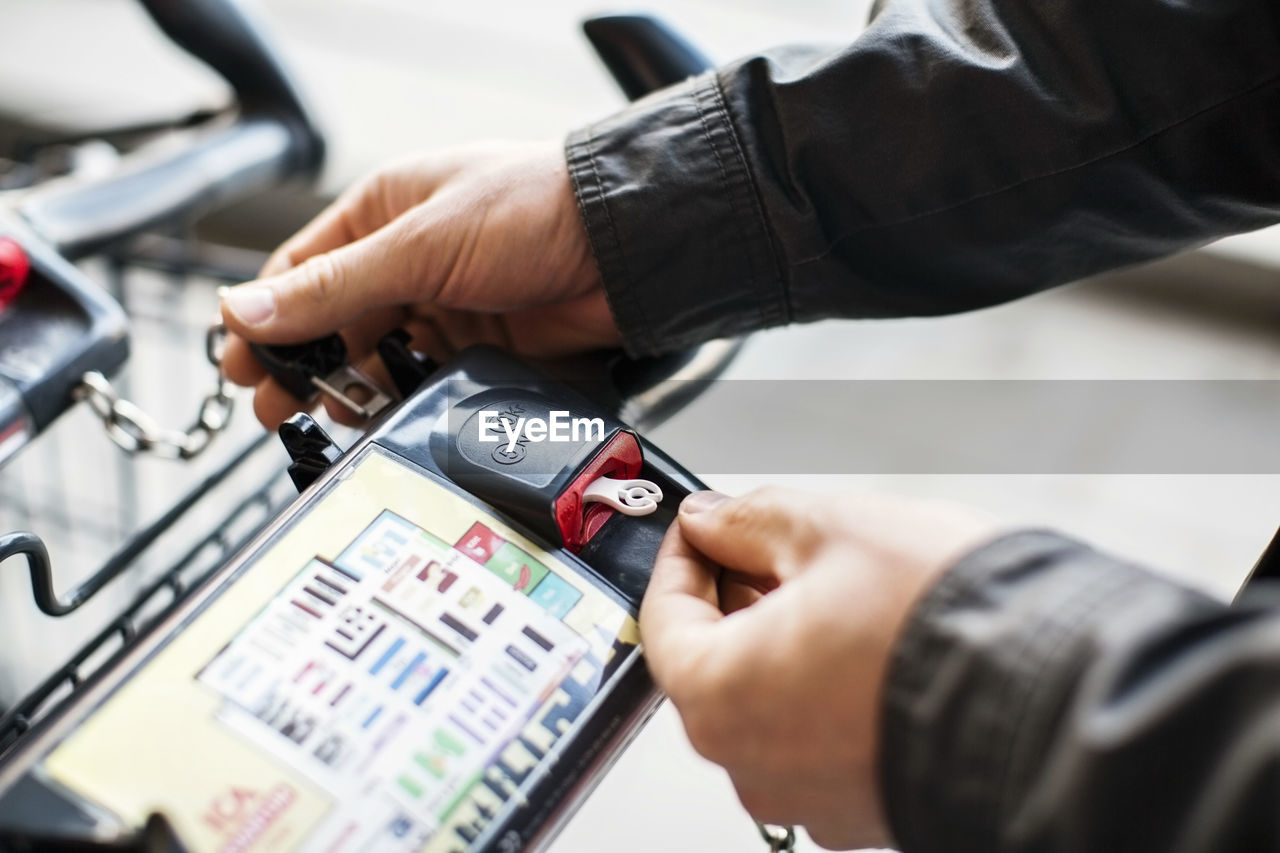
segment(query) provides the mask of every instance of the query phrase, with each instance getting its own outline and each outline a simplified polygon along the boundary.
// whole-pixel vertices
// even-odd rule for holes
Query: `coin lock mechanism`
[[[447,476],[476,496],[515,517],[556,544],[577,553],[615,513],[636,516],[655,512],[663,497],[659,486],[640,477],[644,461],[641,445],[635,433],[621,423],[602,414],[574,411],[570,404],[517,388],[492,388],[466,398],[449,408],[433,435],[432,456]]]

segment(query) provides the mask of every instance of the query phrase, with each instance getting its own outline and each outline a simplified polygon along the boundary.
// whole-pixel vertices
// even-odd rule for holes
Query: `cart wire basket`
[[[297,493],[284,473],[287,455],[248,413],[247,405],[204,454],[189,463],[122,452],[112,444],[91,407],[75,407],[0,472],[0,531],[35,531],[37,541],[7,535],[0,586],[0,756],[12,748],[33,724],[84,684],[276,515]],[[85,265],[129,311],[133,352],[128,369],[115,381],[117,391],[157,417],[183,422],[217,376],[204,357],[204,342],[219,284],[246,278],[260,259],[254,253],[199,245],[190,239],[149,238]]]

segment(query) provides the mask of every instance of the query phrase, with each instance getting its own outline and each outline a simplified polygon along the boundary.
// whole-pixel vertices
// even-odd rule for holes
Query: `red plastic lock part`
[[[26,284],[30,271],[30,261],[24,249],[15,241],[10,238],[0,238],[0,311],[15,300]]]
[[[639,442],[633,434],[624,431],[616,434],[597,454],[554,503],[554,514],[566,548],[574,553],[578,552],[614,513],[613,509],[601,503],[583,504],[582,496],[587,487],[602,475],[618,479],[631,479],[639,476],[643,465],[643,455]]]

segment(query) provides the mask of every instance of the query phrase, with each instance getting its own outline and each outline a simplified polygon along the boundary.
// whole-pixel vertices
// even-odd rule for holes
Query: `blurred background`
[[[489,138],[550,138],[618,108],[624,101],[579,33],[582,18],[603,12],[644,11],[661,15],[719,62],[783,41],[841,42],[857,36],[870,4],[829,0],[656,0],[621,10],[573,0],[471,4],[408,0],[261,0],[263,15],[323,123],[331,154],[317,187],[286,187],[218,212],[197,224],[201,238],[228,247],[246,270],[350,181],[387,159],[412,151]],[[944,319],[828,323],[756,334],[729,372],[734,379],[1280,379],[1280,237],[1261,232],[1150,266],[1092,280],[995,309]],[[1224,597],[1230,597],[1280,522],[1280,477],[1273,475],[901,475],[760,477],[706,469],[693,457],[680,460],[724,492],[742,492],[766,480],[817,489],[869,488],[976,503],[1019,522],[1063,527]],[[219,109],[230,95],[218,78],[168,44],[131,0],[5,0],[0,25],[9,36],[0,63],[0,142],[9,147]],[[0,529],[33,528],[49,538],[60,588],[70,585],[201,476],[201,467],[125,458],[104,438],[100,424],[81,406],[0,474]],[[669,706],[659,713],[556,844],[557,853],[740,850],[762,849],[724,774],[692,753]],[[215,303],[212,281],[142,272],[124,276],[101,262],[87,268],[126,302],[134,319],[134,354],[122,378],[131,394],[163,420],[186,423],[209,382],[202,337]],[[69,621],[37,615],[19,566],[6,564],[0,576],[0,707],[14,701],[96,630],[148,580],[144,566]],[[682,430],[701,429],[700,402],[653,433],[656,442],[678,444]],[[243,404],[230,444],[259,430]],[[833,421],[857,400],[831,400]],[[110,160],[112,151],[89,148],[76,156]]]

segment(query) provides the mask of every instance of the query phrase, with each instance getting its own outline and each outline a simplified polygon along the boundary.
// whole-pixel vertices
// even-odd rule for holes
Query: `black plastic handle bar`
[[[237,0],[139,0],[162,31],[177,45],[215,70],[232,88],[242,109],[249,112],[258,111],[296,120],[310,137],[300,141],[302,145],[319,144],[319,137],[311,126],[302,98],[261,27]],[[318,164],[320,151],[314,152]]]
[[[583,23],[584,32],[603,62],[627,97],[633,100],[713,68],[711,60],[672,29],[656,18],[643,15],[620,15],[592,18]]]
[[[1275,534],[1253,568],[1240,590],[1240,595],[1246,589],[1257,582],[1265,580],[1274,581],[1280,578],[1280,529]]]
[[[160,223],[194,216],[212,206],[248,195],[291,176],[315,174],[324,159],[324,143],[297,90],[263,32],[237,0],[139,0],[163,32],[185,50],[206,63],[233,87],[240,112],[235,124],[198,133],[192,143],[164,153],[139,152],[128,157],[120,169],[108,177],[87,182],[69,179],[34,190],[17,207],[35,232],[65,257],[77,258]]]

